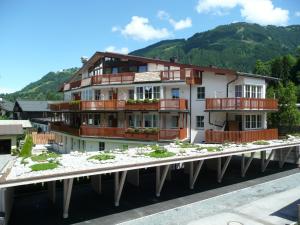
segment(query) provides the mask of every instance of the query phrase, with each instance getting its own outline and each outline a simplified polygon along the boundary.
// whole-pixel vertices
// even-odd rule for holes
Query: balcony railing
[[[97,126],[83,125],[79,128],[73,128],[65,124],[59,122],[51,123],[51,130],[54,131],[62,132],[77,136],[97,137],[110,138],[121,138],[152,141],[167,140],[173,140],[178,139],[182,140],[187,138],[187,128],[173,129],[162,129],[155,133],[138,132],[136,133],[131,132],[127,132],[127,128],[111,127],[101,127]]]
[[[79,111],[114,110],[171,110],[188,110],[187,99],[161,99],[157,102],[148,102],[150,103],[142,102],[138,102],[130,103],[123,100],[104,100],[82,101],[75,101],[58,103],[54,104],[50,104],[50,111]]]
[[[257,130],[237,131],[227,131],[207,130],[205,132],[205,139],[206,143],[221,143],[228,142],[243,143],[256,141],[261,140],[269,140],[278,139],[278,129],[265,129],[261,130]]]
[[[133,72],[126,72],[124,73],[111,74],[107,74],[97,75],[92,77],[92,83],[93,85],[98,84],[104,84],[121,83],[131,83],[134,81],[134,77],[135,73]]]
[[[248,98],[207,98],[206,101],[206,110],[277,110],[278,108],[278,101],[275,99],[268,99]]]
[[[79,129],[77,128],[72,127],[67,125],[60,122],[54,122],[53,124],[52,122],[50,127],[52,131],[55,131],[67,133],[75,136],[79,136]]]

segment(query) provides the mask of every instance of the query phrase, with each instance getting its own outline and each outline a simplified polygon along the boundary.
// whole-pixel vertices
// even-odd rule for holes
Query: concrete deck
[[[14,158],[14,157],[9,154],[4,154],[6,155],[0,155],[0,174],[1,172],[8,162]]]
[[[208,225],[248,224],[255,225],[276,225],[289,224],[297,220],[297,206],[300,202],[300,173],[298,173],[285,177],[239,190],[209,199],[158,213],[138,219],[122,223],[122,225],[129,225],[148,224],[157,225],[162,224],[166,225],[169,224]]]

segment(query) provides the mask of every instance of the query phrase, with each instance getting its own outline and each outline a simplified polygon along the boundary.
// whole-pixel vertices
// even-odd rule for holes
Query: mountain
[[[261,26],[257,24],[243,23],[231,23],[233,24],[219,26],[214,29],[205,32],[197,33],[187,39],[179,39],[162,41],[141,49],[132,52],[129,54],[150,57],[158,57],[167,60],[174,56],[178,58],[179,62],[205,66],[212,65],[220,67],[224,67],[246,72],[252,72],[257,59],[265,61],[281,55],[285,55],[289,53],[294,54],[300,45],[300,25],[295,25],[283,27],[271,26]]]
[[[71,77],[78,69],[79,68],[71,68],[56,72],[50,72],[37,81],[31,83],[19,91],[9,94],[4,94],[0,95],[0,97],[13,101],[17,99],[44,100],[61,100],[63,96],[62,93],[58,92],[59,88],[63,83],[68,81]]]

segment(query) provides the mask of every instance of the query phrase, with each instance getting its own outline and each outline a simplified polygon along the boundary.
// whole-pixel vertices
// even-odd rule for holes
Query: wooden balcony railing
[[[125,105],[126,101],[124,100],[96,100],[94,101],[81,101],[80,108],[80,109],[84,111],[85,110],[121,110],[125,109]]]
[[[81,101],[75,101],[58,103],[54,104],[50,104],[50,111],[87,111],[92,110],[90,111],[99,110],[139,110],[187,110],[188,108],[186,99],[161,99],[157,102],[153,102],[145,103],[147,102],[135,103],[128,103],[124,100],[103,100]]]
[[[160,110],[187,110],[188,108],[188,103],[187,99],[160,99]]]
[[[206,110],[278,110],[278,101],[275,99],[268,99],[248,98],[207,98],[206,101]]]
[[[173,140],[178,139],[182,140],[186,138],[187,138],[187,128],[181,128],[179,129],[161,129],[159,133],[159,139],[162,140]]]
[[[259,140],[269,140],[278,139],[278,129],[265,129],[261,130],[257,130],[237,131],[226,131],[206,130],[205,133],[205,139],[206,143],[218,143],[231,142],[240,143],[251,142]]]
[[[64,132],[75,136],[79,136],[79,129],[77,128],[72,127],[67,125],[60,122],[53,122],[55,123],[51,123],[50,128],[53,131]]]
[[[126,73],[109,74],[105,74],[94,76],[92,78],[92,83],[93,85],[98,84],[103,84],[120,83],[130,83],[134,81],[134,72],[124,72]]]
[[[124,128],[112,127],[100,127],[83,125],[80,128],[80,135],[84,136],[103,137],[108,137],[123,138],[125,133],[125,129]]]
[[[199,71],[194,69],[180,69],[182,70],[177,70],[161,71],[160,78],[161,76],[161,80],[169,80],[173,81],[180,80],[185,80],[187,84],[202,84],[202,77],[199,77]]]

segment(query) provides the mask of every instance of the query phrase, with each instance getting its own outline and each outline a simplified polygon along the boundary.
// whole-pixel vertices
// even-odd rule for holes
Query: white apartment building
[[[276,139],[278,135],[277,129],[267,129],[267,112],[278,110],[277,99],[266,99],[267,77],[239,72],[232,70],[213,67],[204,67],[177,63],[174,58],[169,61],[107,52],[96,52],[91,58],[87,60],[69,83],[64,84],[61,90],[64,94],[64,102],[50,105],[50,109],[55,113],[51,126],[52,131],[56,134],[55,148],[63,152],[69,152],[74,150],[87,151],[94,151],[117,148],[123,148],[134,145],[153,143],[166,143],[177,139],[194,143],[248,142],[263,139]]]

